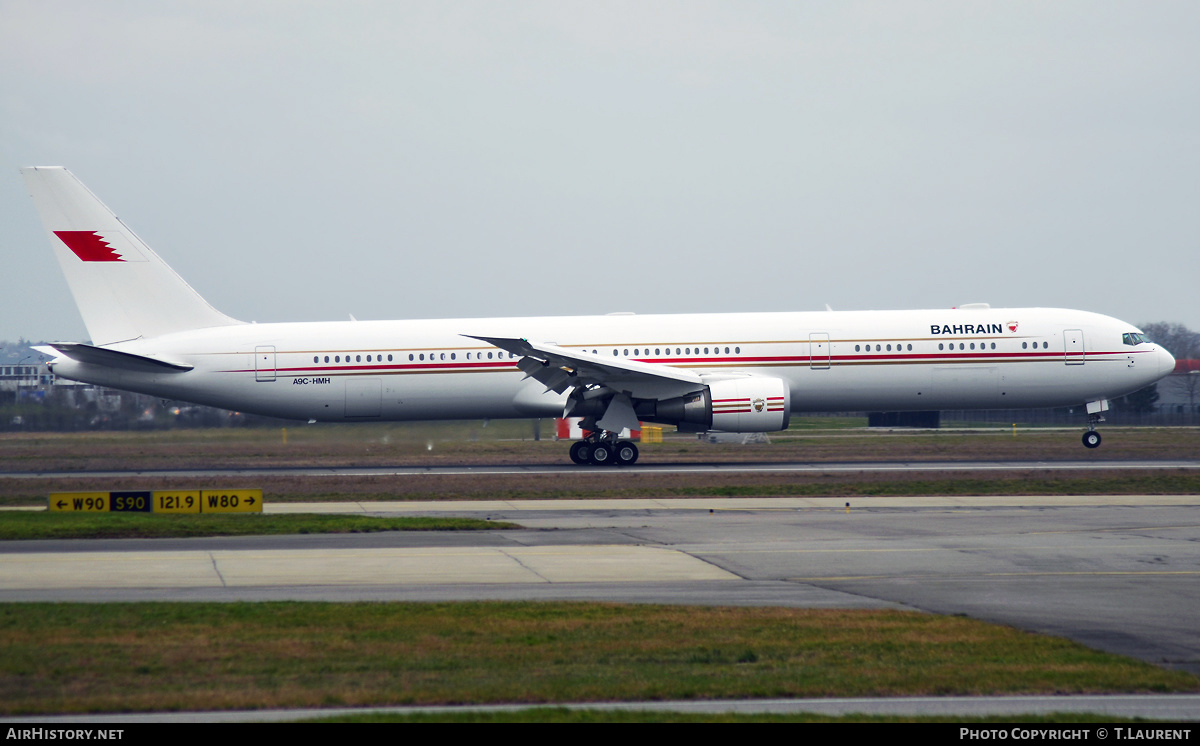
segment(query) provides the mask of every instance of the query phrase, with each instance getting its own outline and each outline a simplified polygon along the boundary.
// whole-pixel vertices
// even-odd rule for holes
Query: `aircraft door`
[[[1082,365],[1085,361],[1084,339],[1082,330],[1065,330],[1063,334],[1065,349],[1065,363],[1068,365]]]
[[[810,367],[813,369],[828,369],[830,366],[830,341],[828,333],[810,333],[809,337],[810,341]]]
[[[259,382],[274,382],[276,379],[276,351],[275,346],[257,346],[255,349],[255,380]]]

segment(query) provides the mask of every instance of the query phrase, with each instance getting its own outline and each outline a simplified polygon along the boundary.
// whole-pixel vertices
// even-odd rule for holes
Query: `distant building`
[[[25,389],[33,389],[54,384],[54,377],[44,365],[1,365],[0,370],[0,391],[15,392]]]

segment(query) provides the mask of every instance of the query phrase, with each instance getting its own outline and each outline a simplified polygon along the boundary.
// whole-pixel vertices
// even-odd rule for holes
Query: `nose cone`
[[[1157,355],[1159,371],[1160,376],[1164,376],[1168,375],[1174,371],[1176,363],[1175,358],[1161,346],[1158,346]]]

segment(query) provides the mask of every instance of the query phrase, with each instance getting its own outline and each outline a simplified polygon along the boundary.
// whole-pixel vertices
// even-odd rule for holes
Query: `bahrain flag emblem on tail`
[[[80,260],[87,262],[128,262],[147,261],[128,238],[118,231],[53,231]]]

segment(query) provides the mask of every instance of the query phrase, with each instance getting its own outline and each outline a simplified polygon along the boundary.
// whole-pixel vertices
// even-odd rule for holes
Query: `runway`
[[[1072,496],[1068,497],[947,497],[853,498],[797,498],[400,503],[333,503],[266,507],[279,512],[302,510],[459,515],[518,522],[527,528],[485,532],[393,533],[154,540],[0,542],[0,600],[406,600],[539,599],[854,608],[902,608],[968,616],[1075,639],[1089,646],[1200,674],[1200,521],[1197,496]]]
[[[1163,471],[1200,469],[1200,460],[1095,460],[1068,461],[954,461],[786,462],[670,463],[642,464],[626,467],[602,466],[579,466],[567,463],[528,465],[513,464],[433,466],[327,467],[275,467],[180,469],[110,470],[24,472],[2,472],[0,477],[33,479],[62,478],[203,477],[226,476],[246,477],[261,476],[344,476],[532,475],[643,474],[652,475],[687,474],[814,473],[1015,472],[1031,470],[1073,472],[1125,470]]]

